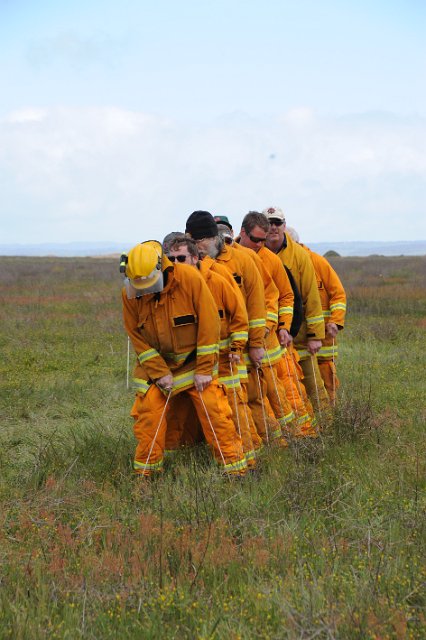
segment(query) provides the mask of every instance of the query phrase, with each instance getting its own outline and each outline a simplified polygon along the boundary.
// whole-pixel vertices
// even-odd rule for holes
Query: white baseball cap
[[[285,219],[284,212],[280,208],[273,206],[263,209],[262,213],[269,219],[275,219],[285,221]]]

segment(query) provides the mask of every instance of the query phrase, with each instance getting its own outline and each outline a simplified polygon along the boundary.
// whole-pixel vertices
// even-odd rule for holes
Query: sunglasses
[[[252,242],[256,244],[267,241],[266,240],[266,237],[261,238],[254,236],[250,234],[247,234],[251,242]]]
[[[186,260],[188,256],[184,255],[176,255],[178,256],[167,255],[168,259],[173,263],[176,261],[178,261],[180,263],[184,263]]]
[[[282,226],[284,224],[284,220],[280,219],[273,218],[269,218],[269,222],[270,224],[275,226],[278,227]]]

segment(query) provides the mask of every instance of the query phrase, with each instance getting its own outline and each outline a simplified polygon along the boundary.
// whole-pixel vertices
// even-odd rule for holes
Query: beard
[[[215,241],[209,244],[206,248],[202,249],[199,249],[199,254],[201,259],[205,257],[206,256],[208,256],[213,259],[216,259],[219,253],[219,249],[217,245],[217,238],[215,238]]]

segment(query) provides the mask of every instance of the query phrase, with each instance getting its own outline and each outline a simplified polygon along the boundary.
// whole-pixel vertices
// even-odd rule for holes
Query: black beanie
[[[199,239],[214,237],[218,235],[218,226],[210,212],[204,211],[194,211],[187,219],[185,232],[189,234],[195,240],[201,240]]]

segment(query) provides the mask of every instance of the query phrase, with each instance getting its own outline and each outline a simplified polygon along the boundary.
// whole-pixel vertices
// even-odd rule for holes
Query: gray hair
[[[167,253],[170,249],[171,245],[175,243],[178,240],[186,237],[184,233],[179,231],[173,231],[175,232],[171,232],[165,236],[162,243],[163,247],[164,253]]]
[[[229,227],[226,225],[218,222],[217,227],[218,225],[219,236],[223,239],[226,244],[232,244],[233,240],[233,234]]]
[[[186,246],[188,250],[189,255],[198,259],[199,259],[199,253],[197,245],[195,241],[191,238],[185,235],[180,235],[175,237],[172,241],[168,242],[168,247],[165,253],[168,254],[172,250],[178,250],[182,246]]]

